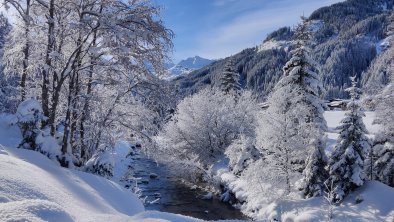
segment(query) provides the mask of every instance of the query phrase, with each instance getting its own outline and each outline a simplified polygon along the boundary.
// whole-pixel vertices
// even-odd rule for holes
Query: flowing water
[[[200,198],[208,192],[198,189],[193,189],[181,183],[179,179],[169,175],[168,171],[163,165],[158,165],[152,160],[140,154],[133,156],[133,163],[131,167],[131,171],[134,175],[134,182],[138,181],[137,183],[137,187],[140,191],[141,197],[146,197],[146,210],[155,210],[185,215],[207,220],[238,219],[247,220],[248,218],[242,214],[239,210],[234,208],[227,203],[223,203],[215,196],[209,200],[205,200]]]

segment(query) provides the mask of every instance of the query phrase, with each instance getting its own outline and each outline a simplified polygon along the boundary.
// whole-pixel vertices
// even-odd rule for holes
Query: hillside
[[[166,213],[145,211],[142,202],[132,193],[114,182],[95,175],[71,169],[62,168],[42,154],[29,150],[12,148],[17,146],[20,141],[20,133],[18,127],[8,125],[10,116],[1,115],[0,120],[0,214],[0,221],[58,221],[62,222],[77,221],[189,221],[201,221],[188,217]]]
[[[223,182],[225,181],[238,199],[243,203],[241,207],[242,211],[248,216],[265,221],[333,221],[337,222],[346,221],[385,221],[390,222],[394,220],[394,204],[392,201],[394,197],[394,189],[377,181],[367,181],[365,185],[351,193],[340,205],[330,205],[328,201],[323,197],[318,197],[306,199],[300,197],[300,193],[294,190],[289,196],[280,198],[274,201],[269,201],[271,193],[264,193],[264,189],[271,190],[273,194],[279,187],[272,188],[270,182],[262,180],[258,185],[251,185],[250,178],[239,176],[235,176],[225,168],[218,168],[217,173]],[[326,152],[331,153],[337,141],[338,133],[336,129],[345,115],[345,111],[325,111],[324,116],[328,126]],[[371,138],[379,132],[380,126],[372,123],[375,118],[375,112],[365,112],[366,116],[363,119]],[[331,219],[327,218],[331,215]]]
[[[392,19],[393,0],[350,0],[321,8],[312,13],[309,18],[311,27],[314,31],[313,39],[316,43],[313,49],[312,56],[320,66],[320,73],[326,90],[325,94],[326,98],[346,97],[344,90],[349,84],[349,77],[355,74],[364,79],[363,84],[376,80],[378,78],[368,78],[373,74],[367,71],[378,59],[382,53],[390,48],[390,44],[382,44],[384,39],[390,40],[392,33],[388,27]],[[217,84],[226,61],[231,58],[235,59],[237,69],[240,74],[242,87],[255,92],[262,97],[268,94],[282,75],[282,67],[289,58],[289,52],[293,46],[294,34],[291,28],[284,27],[268,35],[261,45],[257,47],[246,49],[239,53],[184,76],[179,77],[174,80],[174,85],[187,95],[209,84]],[[366,79],[374,79],[369,81]]]
[[[195,56],[182,60],[176,64],[169,64],[167,65],[169,74],[169,77],[172,78],[182,75],[184,75],[188,74],[193,71],[200,69],[214,62],[214,60],[211,60],[203,58],[198,56]]]

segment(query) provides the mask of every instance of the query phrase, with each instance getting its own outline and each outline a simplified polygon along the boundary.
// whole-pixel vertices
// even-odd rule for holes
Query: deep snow
[[[20,133],[17,125],[10,125],[14,120],[14,116],[1,114],[0,119],[0,221],[54,221],[58,222],[79,221],[181,221],[202,221],[191,217],[154,211],[145,211],[143,204],[132,192],[123,188],[116,183],[98,176],[72,169],[61,168],[55,162],[38,152],[16,148],[20,141]]]
[[[330,206],[326,200],[322,197],[307,199],[302,199],[299,193],[294,192],[288,197],[284,197],[272,203],[265,201],[269,197],[263,196],[254,196],[257,194],[250,191],[251,186],[253,186],[252,182],[236,176],[225,167],[216,170],[218,175],[224,183],[228,184],[228,188],[232,191],[239,200],[249,200],[248,203],[241,206],[241,210],[250,217],[257,218],[264,221],[269,221],[275,219],[282,221],[328,221],[328,217]],[[375,181],[368,181],[362,187],[345,198],[344,202],[338,206],[333,206],[332,212],[333,216],[332,221],[342,222],[343,221],[381,221],[394,222],[394,189],[379,182]],[[345,111],[327,111],[324,114],[329,130],[327,133],[328,138],[327,153],[330,153],[335,144],[338,137],[338,132],[336,128],[345,115]],[[366,116],[363,119],[369,133],[368,137],[373,137],[373,133],[378,133],[379,129],[379,125],[372,124],[375,116],[374,112],[365,112]],[[272,186],[261,181],[258,186]],[[356,203],[358,198],[364,200],[360,203]],[[254,209],[261,209],[257,211]]]
[[[116,183],[94,175],[75,170],[62,168],[38,152],[16,148],[20,140],[20,132],[16,125],[8,125],[14,121],[14,117],[10,115],[0,115],[0,221],[151,221],[183,221],[188,222],[203,221],[190,217],[155,211],[145,211],[141,201],[132,193]],[[394,189],[376,181],[368,182],[361,188],[347,197],[341,205],[334,207],[333,212],[334,216],[333,221],[394,221]],[[306,200],[301,199],[283,200],[264,205],[258,216],[264,221],[271,216],[280,215],[281,221],[321,221],[327,219],[329,206],[323,198],[313,198]],[[337,111],[335,112],[326,112],[325,116],[330,130],[329,137],[333,142],[337,135],[335,129],[345,112]],[[374,114],[367,111],[364,121],[370,133],[376,133],[380,126],[372,125]],[[248,182],[238,180],[233,188],[239,189],[237,196],[247,195]],[[127,150],[117,149],[123,155]],[[356,205],[356,199],[364,200]],[[224,177],[231,174],[222,173]],[[231,181],[237,178],[226,178]]]

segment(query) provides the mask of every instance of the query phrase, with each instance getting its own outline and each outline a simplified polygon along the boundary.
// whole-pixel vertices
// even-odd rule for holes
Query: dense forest
[[[380,48],[381,41],[392,35],[388,28],[392,22],[393,18],[391,12],[394,2],[385,0],[373,1],[363,0],[365,1],[350,0],[319,9],[312,13],[309,18],[312,22],[314,45],[312,49],[312,55],[320,67],[319,75],[321,75],[325,91],[324,95],[326,99],[339,98],[349,98],[345,90],[350,84],[349,77],[355,75],[362,79],[362,85],[368,85],[371,79],[387,84],[384,76],[377,77],[375,72],[369,69],[378,66],[377,56],[384,50]],[[240,72],[242,88],[251,90],[263,98],[267,96],[281,76],[281,69],[288,59],[288,51],[294,47],[294,33],[292,27],[284,27],[268,35],[261,45],[254,48],[246,49],[237,54],[219,61],[202,69],[178,78],[174,82],[176,88],[188,95],[209,84],[218,84],[219,77],[226,61],[231,58],[236,62],[236,69]]]

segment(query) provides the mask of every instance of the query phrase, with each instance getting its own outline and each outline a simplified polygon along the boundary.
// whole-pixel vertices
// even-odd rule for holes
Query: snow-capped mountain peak
[[[210,64],[216,60],[214,60],[206,59],[199,56],[195,56],[180,61],[180,62],[171,66],[170,66],[168,70],[171,77],[187,74],[193,71],[204,67],[205,66]]]

